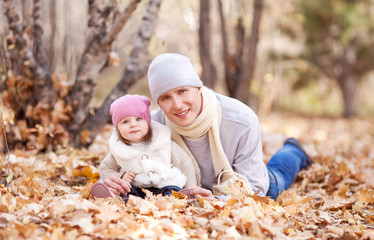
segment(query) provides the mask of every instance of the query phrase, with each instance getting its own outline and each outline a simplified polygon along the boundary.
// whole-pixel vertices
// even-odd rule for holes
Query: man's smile
[[[183,117],[187,116],[187,115],[190,110],[191,109],[187,109],[187,110],[174,114],[177,115],[179,117]]]

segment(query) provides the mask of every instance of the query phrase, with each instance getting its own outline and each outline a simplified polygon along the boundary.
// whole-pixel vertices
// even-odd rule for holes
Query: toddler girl
[[[110,187],[105,184],[105,180],[112,176],[118,177],[124,190],[130,194],[144,198],[145,194],[142,190],[142,188],[146,189],[155,194],[169,195],[173,192],[170,190],[178,191],[185,187],[197,186],[193,162],[189,156],[181,147],[171,140],[171,134],[169,128],[157,122],[151,121],[150,106],[150,101],[146,96],[132,95],[126,95],[114,101],[111,105],[110,112],[115,129],[109,141],[110,152],[100,164],[99,169],[101,180],[91,188],[91,195],[94,197],[113,197],[120,192],[115,189]]]

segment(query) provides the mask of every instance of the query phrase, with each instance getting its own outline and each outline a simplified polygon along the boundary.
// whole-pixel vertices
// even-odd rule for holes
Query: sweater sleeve
[[[171,164],[180,169],[183,174],[187,177],[187,181],[185,186],[183,187],[186,188],[194,186],[197,186],[197,181],[193,161],[186,151],[183,150],[178,144],[173,141],[172,140],[171,155]]]
[[[251,185],[254,192],[259,192],[260,196],[265,196],[269,187],[269,180],[268,171],[263,159],[260,122],[255,112],[246,105],[239,101],[222,95],[218,95],[222,114],[222,121],[220,129],[220,135],[221,143],[228,159],[233,168],[234,171],[246,176]]]
[[[250,125],[247,127],[242,129],[240,133],[238,131],[236,136],[238,141],[235,156],[233,162],[233,170],[247,177],[251,185],[253,192],[259,192],[260,196],[265,196],[267,191],[269,187],[269,181],[268,172],[265,164],[263,161],[261,134],[260,126],[257,117],[253,116],[250,121]]]
[[[120,178],[123,174],[125,172],[121,171],[121,168],[117,163],[114,156],[110,153],[106,155],[106,156],[102,161],[99,167],[99,170],[100,176],[103,181],[107,179],[108,177],[112,176],[116,176]]]

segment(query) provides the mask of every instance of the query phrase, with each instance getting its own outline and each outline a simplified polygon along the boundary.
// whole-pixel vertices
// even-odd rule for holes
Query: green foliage
[[[312,1],[296,0],[289,1],[291,7],[288,7],[279,26],[282,34],[290,39],[294,42],[302,45],[303,47],[298,54],[280,53],[272,53],[271,57],[276,56],[283,60],[298,59],[309,63],[309,66],[319,70],[315,71],[309,68],[296,68],[292,71],[284,72],[284,77],[291,80],[294,84],[292,89],[299,90],[308,87],[311,92],[310,81],[320,81],[322,79],[338,80],[340,89],[344,98],[344,115],[354,114],[354,108],[346,107],[354,105],[355,97],[351,97],[351,93],[348,93],[354,84],[348,84],[348,81],[363,81],[368,74],[374,70],[374,64],[372,60],[374,57],[374,39],[372,36],[374,32],[374,13],[372,10],[374,6],[374,2],[365,0],[351,1],[353,0],[316,0]],[[313,109],[313,101],[309,101]]]
[[[282,99],[280,103],[280,107],[285,110],[292,112],[292,111],[304,114],[311,115],[317,115],[339,116],[341,112],[343,107],[343,103],[339,91],[335,88],[329,87],[326,83],[322,84],[315,81],[309,81],[308,83],[304,82],[305,85],[297,91],[292,94],[285,94]],[[298,84],[298,81],[293,85]]]
[[[374,40],[370,35],[374,30],[374,15],[370,10],[372,3],[368,1],[328,0],[330,1],[321,0],[309,1],[295,0],[296,11],[304,16],[301,22],[305,41],[305,47],[301,56],[304,59],[320,67],[329,76],[336,79],[339,72],[333,67],[338,65],[343,53],[349,46],[353,46],[356,50],[356,63],[353,65],[355,74],[358,80],[369,71],[373,70],[374,66],[372,63]]]

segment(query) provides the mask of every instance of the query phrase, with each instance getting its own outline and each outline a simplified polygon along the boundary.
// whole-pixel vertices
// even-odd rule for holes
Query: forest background
[[[92,238],[159,238],[239,238],[244,235],[261,238],[373,239],[374,197],[372,172],[374,168],[374,102],[371,96],[374,86],[373,61],[374,1],[326,0],[305,1],[299,0],[265,1],[228,0],[224,1],[170,0],[127,1],[103,0],[76,1],[70,0],[2,0],[0,20],[0,98],[1,122],[0,223],[0,238],[21,238],[46,236],[57,239]],[[249,105],[259,116],[263,133],[264,162],[268,160],[281,145],[285,137],[297,137],[316,162],[311,169],[302,171],[290,190],[285,192],[276,202],[256,196],[248,199],[240,191],[232,193],[233,199],[226,203],[210,203],[201,199],[191,202],[176,194],[173,199],[149,196],[145,201],[133,198],[127,205],[115,200],[93,200],[89,194],[89,187],[99,178],[97,167],[108,150],[107,141],[112,129],[109,113],[109,105],[114,99],[127,93],[143,94],[149,96],[146,73],[149,63],[156,55],[167,52],[176,52],[189,56],[205,84],[223,94],[235,97]]]
[[[0,35],[2,44],[0,73],[2,77],[0,88],[5,106],[11,109],[3,118],[14,122],[5,126],[7,143],[12,149],[19,145],[44,150],[56,145],[88,146],[109,120],[109,106],[112,101],[128,92],[149,95],[146,80],[146,71],[150,60],[162,52],[178,52],[191,58],[205,85],[222,93],[236,98],[252,107],[259,115],[273,111],[289,111],[313,115],[340,116],[373,116],[373,102],[369,96],[373,87],[373,65],[370,60],[373,56],[373,3],[369,1],[337,1],[305,3],[297,0],[288,0],[279,5],[268,1],[181,1],[177,3],[166,1],[87,1],[54,1],[3,1],[3,19]]]

